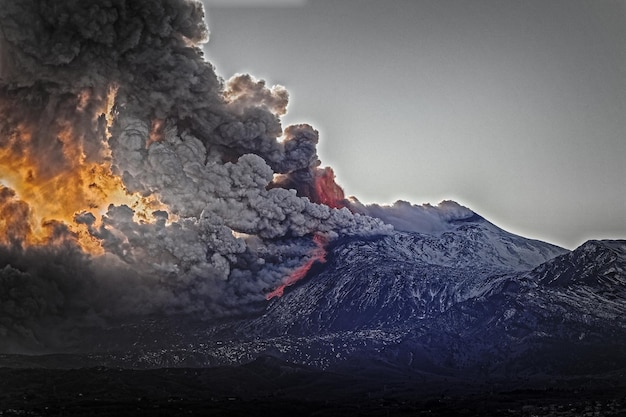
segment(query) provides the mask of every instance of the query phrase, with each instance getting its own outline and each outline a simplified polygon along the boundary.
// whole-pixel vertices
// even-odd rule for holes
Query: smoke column
[[[209,39],[201,3],[189,0],[19,0],[0,0],[0,269],[0,349],[68,343],[45,330],[138,314],[193,314],[204,319],[248,312],[265,299],[282,295],[282,289],[304,276],[314,261],[324,259],[323,241],[342,235],[368,235],[385,233],[391,228],[379,220],[351,212],[330,168],[321,168],[317,154],[318,132],[308,125],[281,127],[280,117],[285,114],[289,95],[282,86],[271,87],[249,75],[238,75],[224,82],[204,58],[199,46]]]

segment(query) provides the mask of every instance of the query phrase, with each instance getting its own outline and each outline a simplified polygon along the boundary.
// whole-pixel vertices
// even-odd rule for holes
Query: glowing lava
[[[304,264],[292,272],[283,283],[274,290],[266,295],[266,300],[270,300],[275,297],[282,297],[285,288],[292,285],[301,279],[305,277],[315,262],[325,262],[326,252],[327,254],[325,247],[327,243],[327,239],[323,236],[319,234],[315,234],[313,240],[316,246],[310,254],[311,258]]]
[[[315,202],[327,205],[332,208],[339,208],[348,207],[345,203],[345,195],[343,190],[335,181],[335,176],[334,171],[329,166],[323,169],[317,168],[314,172],[314,182],[316,197]]]

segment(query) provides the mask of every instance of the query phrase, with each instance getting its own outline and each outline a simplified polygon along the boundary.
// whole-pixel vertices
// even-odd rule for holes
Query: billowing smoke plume
[[[364,205],[354,198],[349,204],[351,209],[355,212],[378,218],[388,224],[393,225],[396,230],[402,231],[431,234],[439,233],[451,230],[456,227],[454,222],[457,221],[470,219],[479,216],[468,208],[461,205],[453,201],[445,200],[435,206],[429,204],[415,205],[405,201],[399,200],[392,205],[380,205],[376,204]]]
[[[283,87],[270,87],[246,74],[224,82],[204,59],[198,46],[209,38],[200,2],[189,0],[0,0],[0,212],[0,334],[31,339],[36,344],[50,342],[43,329],[50,323],[74,323],[73,316],[94,321],[126,314],[192,313],[205,318],[247,312],[314,258],[321,259],[319,238],[332,239],[340,235],[384,233],[390,227],[378,220],[349,211],[331,169],[321,169],[316,150],[319,134],[308,125],[289,126],[283,131],[279,117],[286,113],[288,95]]]

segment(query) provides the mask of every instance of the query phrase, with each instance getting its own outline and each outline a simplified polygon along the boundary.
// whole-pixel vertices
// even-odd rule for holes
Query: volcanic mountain
[[[310,278],[267,307],[262,316],[236,328],[239,337],[250,340],[273,336],[287,346],[282,358],[299,362],[341,366],[356,360],[381,360],[390,365],[421,371],[437,369],[441,373],[497,375],[548,373],[602,372],[626,366],[626,357],[622,347],[626,341],[626,306],[624,273],[626,248],[625,241],[590,241],[571,252],[542,242],[513,235],[497,227],[475,213],[461,217],[449,218],[445,231],[430,234],[397,231],[390,235],[366,240],[349,239],[333,245],[326,264],[320,266]]]
[[[110,368],[227,367],[227,375],[254,374],[255,390],[278,374],[281,378],[350,375],[379,383],[399,377],[405,383],[418,375],[424,380],[460,379],[476,381],[593,376],[607,381],[626,366],[625,276],[626,244],[622,241],[590,241],[573,251],[508,233],[471,210],[452,201],[420,206],[400,201],[391,206],[366,205],[344,195],[331,167],[323,167],[316,151],[320,133],[308,124],[282,126],[288,103],[287,89],[240,73],[224,81],[204,56],[200,46],[209,39],[202,3],[193,0],[21,1],[0,0],[0,355],[0,366],[37,369],[102,367],[92,371],[119,388]],[[15,384],[0,386],[0,402],[32,398],[32,389],[2,398]]]
[[[80,355],[66,358],[69,362],[136,367],[239,365],[267,356],[320,370],[384,363],[387,370],[396,369],[408,374],[426,372],[437,374],[489,378],[544,374],[556,376],[607,372],[626,366],[626,356],[621,348],[626,341],[626,299],[625,295],[626,241],[590,241],[573,251],[508,233],[470,210],[450,201],[436,206],[411,206],[438,216],[437,232],[395,231],[377,236],[338,239],[327,247],[326,262],[316,262],[303,279],[286,288],[284,295],[258,305],[256,311],[245,316],[215,322],[197,321],[191,317],[149,316],[88,331],[72,351]]]
[[[325,262],[314,262],[305,277],[285,288],[283,295],[258,304],[255,310],[243,316],[208,322],[189,315],[155,315],[131,317],[80,330],[72,346],[38,356],[2,355],[0,363],[11,368],[53,368],[102,369],[74,373],[75,378],[95,378],[116,393],[117,376],[103,371],[110,368],[171,369],[154,375],[170,388],[146,386],[143,373],[126,374],[128,389],[152,392],[168,390],[201,397],[209,394],[179,387],[212,384],[213,392],[242,395],[274,401],[276,389],[285,395],[280,406],[304,399],[326,402],[306,406],[316,408],[348,401],[372,407],[370,394],[405,399],[396,405],[449,392],[467,398],[495,389],[514,390],[535,399],[537,387],[557,387],[570,403],[580,388],[587,390],[579,407],[589,407],[601,394],[613,399],[623,388],[623,371],[626,367],[626,274],[626,241],[589,241],[572,251],[508,233],[470,210],[450,201],[436,206],[410,206],[418,213],[415,224],[427,232],[394,230],[377,236],[339,238],[326,247]],[[425,228],[424,211],[438,219]],[[491,410],[502,410],[498,401],[485,407]],[[450,402],[451,409],[442,413],[459,411],[457,402]],[[226,407],[211,397],[213,407]]]

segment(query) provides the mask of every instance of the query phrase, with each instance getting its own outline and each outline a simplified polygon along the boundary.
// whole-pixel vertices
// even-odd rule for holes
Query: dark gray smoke
[[[165,206],[139,221],[133,207],[112,204],[102,216],[96,209],[95,197],[84,196],[84,205],[70,222],[82,226],[105,248],[105,255],[89,256],[77,244],[77,235],[59,220],[48,225],[57,229],[46,242],[27,246],[24,222],[3,228],[11,235],[2,240],[0,271],[0,335],[29,339],[34,347],[51,341],[44,330],[50,322],[76,323],[79,316],[91,322],[127,314],[190,313],[206,318],[246,312],[306,261],[315,245],[311,237],[320,233],[329,238],[348,234],[367,235],[387,232],[389,227],[370,217],[330,207],[297,194],[298,186],[283,188],[274,184],[274,176],[318,170],[317,132],[308,125],[290,126],[283,133],[280,118],[286,111],[288,95],[284,87],[270,87],[248,75],[238,75],[224,82],[204,58],[198,46],[208,38],[201,3],[189,0],[0,0],[0,180],[10,171],[16,154],[34,166],[20,181],[44,181],[57,191],[71,186],[56,180],[61,173],[79,169],[92,162],[106,164],[130,192],[157,199]],[[8,185],[0,190],[0,211],[21,209],[25,219],[31,208]],[[104,109],[112,91],[117,92],[110,116]],[[312,181],[315,175],[300,175]]]

